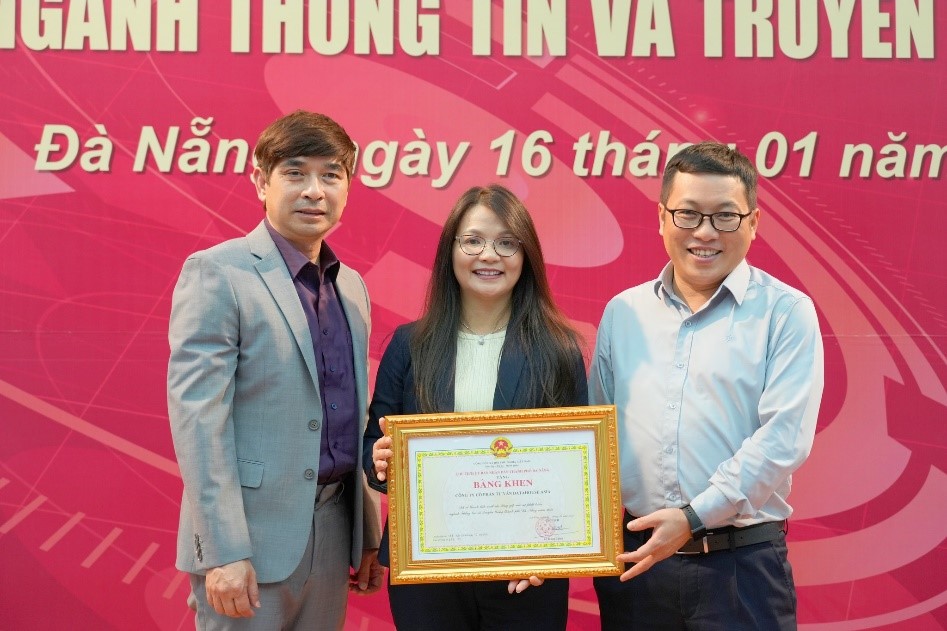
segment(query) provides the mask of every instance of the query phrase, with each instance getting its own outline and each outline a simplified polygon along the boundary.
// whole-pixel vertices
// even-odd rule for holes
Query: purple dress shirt
[[[352,337],[334,284],[340,267],[340,262],[329,246],[323,241],[317,266],[273,228],[267,220],[265,224],[291,275],[310,329],[318,374],[323,412],[323,420],[318,480],[321,485],[339,481],[355,470],[360,438],[358,434],[359,419],[355,379]]]

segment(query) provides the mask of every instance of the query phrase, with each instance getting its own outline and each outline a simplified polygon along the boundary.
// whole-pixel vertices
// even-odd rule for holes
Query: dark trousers
[[[388,585],[389,600],[396,628],[402,631],[483,631],[518,630],[553,631],[566,629],[569,584],[567,579],[547,579],[542,586],[527,588],[524,592],[510,595],[507,591],[508,581],[498,581],[396,585]]]
[[[785,535],[781,534],[778,538],[768,542],[698,555],[673,555],[642,574],[622,584],[617,577],[604,577],[593,579],[601,614],[602,631],[613,631],[635,629],[665,631],[698,630],[702,631],[775,630],[796,630],[796,597],[791,568],[788,561]],[[626,530],[624,538],[626,551],[635,550],[647,540],[651,531],[633,533]]]

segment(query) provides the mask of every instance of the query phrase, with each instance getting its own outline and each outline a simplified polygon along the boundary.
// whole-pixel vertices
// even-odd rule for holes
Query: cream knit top
[[[458,331],[455,376],[455,411],[460,412],[492,410],[497,379],[500,357],[506,334],[506,329],[482,336],[462,331]]]

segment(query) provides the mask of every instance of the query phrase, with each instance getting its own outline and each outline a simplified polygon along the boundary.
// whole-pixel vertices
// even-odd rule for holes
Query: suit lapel
[[[524,402],[518,400],[522,398],[519,394],[521,378],[525,367],[525,357],[521,350],[517,341],[508,339],[503,348],[498,373],[493,406],[493,410],[506,410],[524,407]]]
[[[260,259],[254,264],[257,270],[291,329],[317,390],[319,385],[312,339],[307,320],[288,269],[278,249],[272,240],[262,221],[247,237],[250,247],[251,253]]]

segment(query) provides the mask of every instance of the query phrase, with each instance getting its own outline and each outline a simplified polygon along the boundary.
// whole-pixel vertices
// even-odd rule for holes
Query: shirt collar
[[[267,218],[263,218],[267,229],[282,257],[292,277],[296,278],[301,270],[310,263],[309,259],[271,225]],[[331,281],[335,281],[340,267],[340,260],[324,240],[320,249],[319,262],[315,267],[319,270],[320,281],[326,274]]]
[[[748,289],[750,278],[750,266],[744,258],[733,271],[723,281],[722,286],[726,287],[734,298],[738,305],[742,305],[744,299]]]
[[[673,264],[669,261],[662,270],[658,278],[654,281],[653,288],[656,298],[663,301],[667,300],[674,301],[681,301],[676,296],[673,287]]]
[[[744,258],[733,271],[721,282],[721,287],[726,288],[734,298],[738,305],[742,304],[748,288],[750,277],[750,266]],[[665,297],[680,300],[676,295],[673,288],[673,264],[668,262],[654,283],[653,289],[657,298],[661,299]],[[721,292],[719,287],[711,299],[711,301]]]

